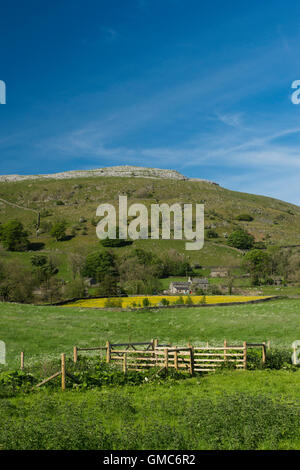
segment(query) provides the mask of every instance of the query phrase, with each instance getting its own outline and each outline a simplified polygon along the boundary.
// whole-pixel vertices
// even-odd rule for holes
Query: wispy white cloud
[[[271,191],[271,186],[265,185],[267,175],[284,169],[287,181],[288,171],[297,173],[300,168],[300,127],[294,125],[293,120],[289,112],[274,114],[274,110],[263,115],[249,104],[252,96],[254,100],[272,86],[274,67],[280,67],[281,55],[277,52],[286,48],[280,37],[279,43],[269,45],[240,61],[222,67],[216,66],[210,70],[199,67],[198,76],[194,75],[192,79],[152,88],[151,79],[142,77],[138,79],[121,85],[122,90],[112,87],[103,94],[83,96],[82,99],[100,102],[104,97],[108,101],[113,97],[113,105],[106,111],[99,110],[99,119],[83,120],[69,132],[64,132],[53,137],[44,139],[39,142],[39,150],[49,154],[58,151],[63,159],[72,159],[79,157],[100,166],[104,159],[121,164],[130,163],[148,166],[152,165],[173,168],[202,176],[202,170],[206,167],[221,169],[223,183],[227,186],[234,183],[237,190],[243,186],[247,192],[254,188],[261,194]],[[184,125],[192,130],[184,140],[177,139],[166,142],[143,142],[143,132],[150,126],[177,126],[184,115]],[[288,87],[285,74],[277,76],[276,86]],[[102,31],[111,39],[116,38],[118,33],[108,28]],[[271,192],[277,191],[277,197],[285,197],[286,192],[279,186]],[[253,183],[253,171],[258,167],[261,177],[257,177]],[[232,168],[240,170],[240,177],[232,176]],[[292,142],[284,144],[280,141],[292,136]],[[155,78],[159,70],[152,70],[150,75]],[[127,138],[136,134],[140,135],[138,139]]]
[[[224,114],[217,112],[219,113],[216,113],[218,119],[223,123],[229,126],[235,127],[237,128],[241,127],[242,123],[242,119],[243,115],[242,113],[224,113]]]

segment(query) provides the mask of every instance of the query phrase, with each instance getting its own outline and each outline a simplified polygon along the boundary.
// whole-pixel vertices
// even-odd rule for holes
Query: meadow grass
[[[0,303],[0,339],[6,342],[8,367],[15,367],[19,362],[20,350],[25,352],[27,362],[33,360],[45,360],[51,357],[56,357],[63,352],[71,354],[73,346],[85,347],[104,346],[107,340],[112,342],[149,341],[153,338],[157,338],[161,341],[183,346],[189,341],[196,346],[208,341],[210,345],[221,345],[225,339],[231,344],[240,344],[244,341],[252,342],[271,341],[272,347],[289,348],[294,340],[300,339],[300,299],[283,299],[256,304],[202,307],[167,309],[156,309],[149,311],[98,310],[85,308],[38,306],[20,304]]]
[[[174,380],[171,375],[155,381],[151,379],[120,385],[102,385],[98,382],[88,389],[80,388],[60,392],[59,380],[31,393],[18,393],[0,399],[0,449],[119,449],[126,450],[151,449],[156,450],[179,449],[300,449],[300,386],[300,370],[288,368],[279,370],[220,370],[215,373]],[[141,341],[157,337],[161,340],[185,345],[189,339],[195,345],[207,340],[212,344],[221,344],[225,338],[231,343],[239,344],[244,340],[252,342],[271,340],[271,347],[288,348],[293,340],[300,338],[299,312],[300,300],[284,299],[265,303],[218,307],[200,307],[141,311],[101,310],[9,304],[0,303],[0,325],[1,337],[7,344],[7,366],[11,369],[18,366],[19,351],[25,350],[25,366],[33,371],[48,366],[50,358],[56,358],[57,365],[60,352],[66,352],[70,360],[73,346],[103,346],[107,339],[114,342]],[[43,373],[49,375],[50,371],[45,369]]]
[[[156,449],[300,449],[299,378],[300,372],[274,371],[225,371],[215,374],[179,381],[168,381],[156,384],[147,383],[139,386],[105,387],[84,391],[75,391],[57,392],[44,389],[30,395],[24,395],[0,401],[1,412],[0,449]]]

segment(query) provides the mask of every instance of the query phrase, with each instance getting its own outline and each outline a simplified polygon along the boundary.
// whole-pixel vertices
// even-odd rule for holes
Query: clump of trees
[[[193,272],[189,263],[184,256],[179,254],[174,250],[170,250],[165,256],[161,257],[154,253],[140,248],[135,249],[124,253],[120,257],[111,251],[103,249],[90,253],[86,257],[81,267],[82,259],[79,262],[73,254],[71,257],[74,274],[79,271],[81,276],[95,279],[98,285],[95,292],[96,295],[105,296],[117,296],[127,294],[135,295],[136,294],[157,294],[161,292],[163,288],[160,279],[171,275],[187,275]]]
[[[29,303],[33,301],[34,297],[33,291],[37,285],[37,282],[30,268],[26,267],[19,261],[12,262],[0,263],[0,297],[1,301],[10,302]]]
[[[118,286],[119,274],[116,263],[116,259],[114,255],[108,251],[104,250],[98,250],[87,255],[85,262],[82,269],[82,276],[94,278],[99,284],[97,291],[97,295],[105,296],[114,296],[120,294],[120,290]]]
[[[42,254],[36,254],[31,257],[31,264],[33,267],[33,271],[36,275],[38,281],[41,282],[46,282],[53,276],[58,272],[58,268],[56,264],[53,259],[54,258],[50,258],[46,255]]]
[[[243,262],[245,269],[250,273],[252,285],[269,284],[273,284],[275,278],[279,277],[283,283],[291,282],[297,285],[300,285],[300,254],[299,250],[295,251],[291,249],[285,249],[273,246],[265,250],[255,248],[247,252],[244,257]]]
[[[118,273],[116,266],[116,262],[115,258],[113,254],[105,250],[100,250],[91,253],[87,255],[83,268],[82,272],[83,276],[88,277],[92,277],[99,281],[105,276],[117,277]]]
[[[258,285],[262,283],[266,283],[270,277],[272,273],[272,259],[269,253],[260,249],[251,249],[245,256],[243,262],[247,270],[250,274],[253,285]]]
[[[12,220],[0,225],[0,239],[1,243],[6,250],[11,251],[24,251],[28,250],[30,244],[28,238],[28,233],[24,229],[23,224],[17,220]]]

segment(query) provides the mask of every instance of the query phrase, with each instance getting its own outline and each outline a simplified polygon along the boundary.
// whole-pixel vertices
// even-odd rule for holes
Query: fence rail
[[[191,375],[195,372],[201,372],[214,371],[224,365],[229,363],[237,369],[246,369],[247,363],[247,344],[245,341],[242,346],[228,346],[225,340],[223,347],[193,347],[189,345],[188,347],[158,346],[157,342],[151,341],[152,349],[129,349],[127,344],[111,344],[107,341],[106,359],[107,363],[113,362],[123,366],[123,371],[132,370],[147,370],[153,367],[159,367],[167,369],[183,370],[187,370]],[[126,346],[126,349],[121,349],[122,346]]]
[[[195,372],[212,372],[225,365],[230,363],[235,369],[247,369],[247,349],[254,347],[262,347],[262,363],[266,362],[266,348],[270,349],[270,341],[259,343],[251,343],[243,342],[243,346],[228,345],[225,339],[223,346],[209,346],[207,342],[205,347],[195,347],[190,344],[186,347],[178,346],[173,346],[169,344],[159,344],[157,339],[153,339],[147,342],[111,343],[108,340],[105,347],[82,347],[74,346],[73,351],[73,362],[77,364],[79,351],[105,351],[106,359],[107,363],[115,363],[120,365],[125,373],[129,370],[135,370],[139,371],[148,370],[153,367],[158,367],[162,370],[167,370],[171,369],[188,371],[191,375]],[[76,378],[66,371],[66,355],[61,353],[61,370],[34,386],[38,388],[61,375],[61,389],[66,390],[66,376],[76,382]],[[25,361],[25,354],[22,350],[20,368],[24,371]]]

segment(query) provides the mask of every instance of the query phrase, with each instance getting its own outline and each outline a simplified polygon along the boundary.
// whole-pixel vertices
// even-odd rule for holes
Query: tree
[[[234,282],[234,277],[229,273],[227,281],[228,293],[230,295],[232,295],[232,293]]]
[[[84,253],[81,253],[73,252],[68,254],[68,258],[69,264],[71,268],[73,279],[76,279],[76,277],[80,276],[81,273],[85,264],[85,257]]]
[[[187,276],[193,274],[193,270],[191,267],[190,263],[184,256],[173,249],[168,250],[168,251],[163,259],[164,269],[164,276]]]
[[[86,258],[84,266],[82,272],[83,276],[95,278],[97,281],[101,281],[106,274],[113,277],[118,277],[118,272],[115,265],[115,260],[112,254],[106,251],[98,251],[89,254]]]
[[[59,301],[62,299],[62,289],[63,285],[62,281],[54,277],[51,277],[50,279],[41,286],[43,291],[43,299],[51,304],[54,302]]]
[[[33,267],[34,272],[36,275],[39,282],[46,282],[59,271],[56,265],[53,260],[54,259],[49,258],[45,255],[41,254],[36,254],[31,257],[31,263]]]
[[[250,274],[252,279],[252,283],[255,285],[259,284],[262,280],[266,280],[271,273],[272,267],[271,256],[266,252],[259,249],[253,249],[246,254],[243,262]]]
[[[228,245],[239,249],[246,250],[250,249],[253,245],[254,243],[254,239],[253,235],[252,235],[241,228],[239,228],[231,233],[231,234],[228,238],[227,243]]]
[[[78,278],[73,280],[66,285],[64,289],[64,297],[68,299],[78,298],[82,298],[85,297],[86,288],[84,283],[84,279]]]
[[[9,262],[4,264],[1,269],[0,286],[0,299],[3,301],[25,303],[30,303],[33,299],[33,292],[36,285],[36,281],[32,275],[29,269],[24,267],[21,262],[14,260],[13,262]]]
[[[2,244],[7,250],[12,251],[26,251],[29,246],[28,233],[24,229],[23,224],[17,220],[11,220],[0,226],[0,239]]]
[[[66,229],[67,225],[66,221],[57,221],[59,222],[55,222],[50,231],[50,235],[58,241],[63,241],[66,237]]]
[[[98,296],[107,297],[111,297],[118,296],[120,293],[120,289],[118,286],[116,277],[115,277],[111,275],[104,275],[104,276],[101,281],[99,286],[96,290],[96,295]]]

